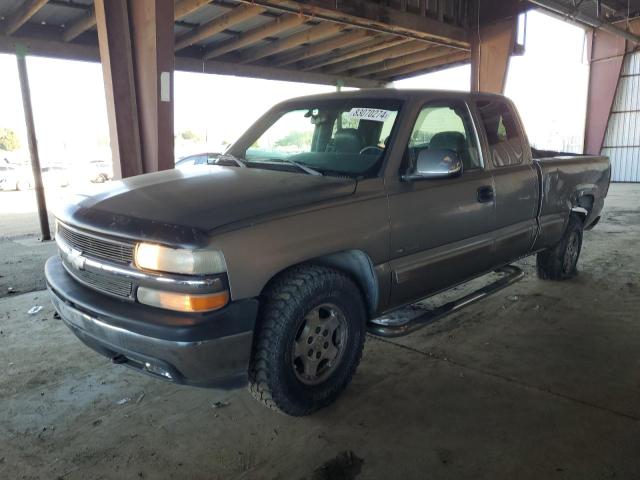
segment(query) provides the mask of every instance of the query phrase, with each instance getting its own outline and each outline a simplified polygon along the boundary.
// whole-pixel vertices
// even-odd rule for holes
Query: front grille
[[[58,222],[57,234],[68,244],[75,249],[80,251],[86,256],[114,262],[127,265],[133,261],[133,254],[134,246],[131,244],[96,237],[92,235],[86,234],[74,229],[69,228]]]
[[[75,269],[69,266],[64,262],[67,267],[67,270],[81,282],[95,289],[121,297],[127,298],[131,297],[133,286],[132,282],[122,279],[104,275],[100,273],[96,273],[89,271]]]

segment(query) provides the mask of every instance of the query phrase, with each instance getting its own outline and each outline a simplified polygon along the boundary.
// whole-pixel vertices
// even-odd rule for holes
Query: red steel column
[[[173,0],[95,0],[96,21],[103,72],[115,177],[121,178],[174,167],[173,137],[173,74],[174,70],[173,27]]]
[[[594,30],[588,34],[588,52],[590,64],[584,146],[584,153],[594,155],[600,154],[622,66],[625,52],[625,39],[602,30]]]

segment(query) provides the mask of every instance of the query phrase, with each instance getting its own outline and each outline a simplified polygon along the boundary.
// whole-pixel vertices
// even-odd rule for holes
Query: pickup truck
[[[78,197],[56,213],[59,254],[46,261],[46,278],[53,303],[64,323],[87,345],[118,363],[172,382],[218,388],[234,388],[248,384],[253,395],[266,406],[289,415],[307,415],[333,402],[349,383],[361,359],[366,333],[385,331],[373,328],[378,318],[440,292],[506,266],[525,256],[537,254],[537,272],[541,279],[562,280],[575,276],[584,231],[598,223],[610,182],[610,164],[605,157],[540,152],[531,148],[514,105],[505,97],[490,94],[382,89],[309,96],[280,103],[264,115],[223,154],[214,157],[205,165],[147,174],[114,182],[98,194]]]

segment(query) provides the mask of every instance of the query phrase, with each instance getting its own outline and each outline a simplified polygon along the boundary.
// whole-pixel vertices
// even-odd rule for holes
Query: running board
[[[418,302],[391,312],[385,315],[371,320],[368,325],[368,333],[378,336],[389,338],[407,335],[429,324],[499,291],[515,283],[524,277],[524,272],[519,268],[513,265],[509,265],[494,271],[504,276],[458,299],[430,309],[422,306]]]

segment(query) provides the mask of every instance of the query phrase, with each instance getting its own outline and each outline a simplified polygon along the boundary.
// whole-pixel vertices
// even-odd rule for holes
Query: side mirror
[[[408,181],[427,179],[449,178],[459,176],[463,170],[463,165],[457,153],[452,150],[446,149],[426,149],[419,152],[414,173],[404,175],[402,179]]]

